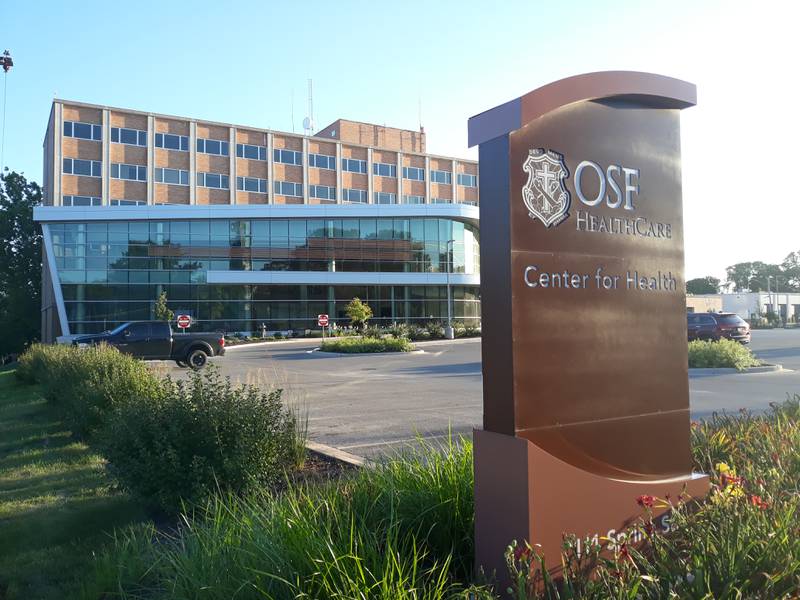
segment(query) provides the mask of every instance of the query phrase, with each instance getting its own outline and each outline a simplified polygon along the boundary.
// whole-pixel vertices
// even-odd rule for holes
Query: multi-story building
[[[227,331],[300,330],[316,327],[316,314],[328,313],[334,323],[347,324],[343,306],[356,296],[370,304],[376,323],[445,320],[449,303],[454,320],[476,321],[479,317],[479,258],[477,162],[425,154],[425,133],[339,120],[311,136],[66,101],[54,100],[44,142],[44,205],[34,211],[42,226],[45,244],[42,317],[43,339],[108,329],[124,321],[152,319],[155,299],[164,291],[173,311],[193,316],[195,329]]]

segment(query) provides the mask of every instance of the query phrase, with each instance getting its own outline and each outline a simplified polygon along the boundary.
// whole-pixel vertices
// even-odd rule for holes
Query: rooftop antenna
[[[294,97],[293,88],[291,91],[291,119],[292,133],[296,132],[295,131],[294,112]]]
[[[2,173],[4,168],[4,150],[5,132],[6,114],[7,92],[7,76],[14,64],[10,52],[6,49],[0,57],[0,64],[2,67],[4,74],[3,99],[3,109],[2,132],[0,135],[0,173]]]
[[[303,124],[305,135],[309,136],[313,134],[314,127],[313,106],[313,98],[312,79],[308,78],[308,116],[304,117]]]

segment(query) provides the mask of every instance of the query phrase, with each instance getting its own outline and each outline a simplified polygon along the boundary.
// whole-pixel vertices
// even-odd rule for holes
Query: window
[[[90,140],[101,141],[102,139],[102,129],[100,125],[69,121],[65,121],[63,125],[63,132],[65,137],[71,137]]]
[[[222,156],[229,156],[229,143],[226,141],[198,138],[197,141],[197,152]]]
[[[218,189],[229,189],[229,179],[228,175],[212,173],[199,172],[197,175],[197,185],[203,187]]]
[[[111,206],[142,206],[147,204],[147,202],[142,200],[135,200],[115,199],[111,199]]]
[[[303,187],[301,183],[274,181],[274,193],[285,196],[303,197]]]
[[[403,195],[402,199],[404,204],[424,204],[425,200],[424,201],[424,196],[418,195]]]
[[[311,197],[321,199],[331,200],[336,201],[336,187],[317,185],[309,185],[309,192]]]
[[[274,149],[274,161],[280,163],[296,165],[302,165],[302,153],[298,151],[279,149]]]
[[[324,169],[335,170],[336,166],[335,156],[333,156],[318,154],[309,154],[309,166]]]
[[[448,199],[438,198],[432,198],[431,201],[432,204],[445,204],[452,203],[452,200]]]
[[[396,204],[396,194],[392,193],[380,192],[374,192],[374,202],[377,204]]]
[[[101,177],[101,162],[99,161],[77,159],[65,158],[63,161],[63,173],[68,174],[96,177]]]
[[[430,175],[432,182],[444,184],[451,184],[451,172],[447,171],[435,170],[431,170]]]
[[[367,173],[367,164],[365,160],[361,160],[345,158],[342,161],[342,170],[345,171],[357,173]]]
[[[266,179],[262,179],[249,177],[237,177],[237,190],[260,193],[267,193],[268,191]]]
[[[114,143],[118,143],[137,146],[147,146],[147,131],[125,128],[111,127],[111,141]]]
[[[384,177],[397,177],[396,165],[394,164],[375,162],[377,163],[373,163],[373,174]]]
[[[267,148],[263,146],[244,144],[237,144],[236,149],[237,153],[237,157],[255,160],[260,160],[265,161],[267,158]]]
[[[122,164],[112,163],[111,168],[111,178],[138,181],[147,181],[147,166]]]
[[[183,170],[164,168],[155,168],[155,182],[176,185],[188,185],[189,183],[188,179],[189,175],[188,170]]]
[[[478,176],[464,173],[459,173],[457,176],[457,184],[468,187],[477,187],[477,177]]]
[[[423,168],[413,167],[403,167],[403,177],[407,179],[414,180],[423,181],[425,180],[424,173],[425,173]]]
[[[155,146],[161,148],[183,151],[189,151],[189,140],[188,136],[182,136],[170,134],[156,133],[155,140]]]
[[[367,190],[349,189],[342,189],[342,200],[346,202],[359,203],[367,203]]]
[[[97,197],[79,196],[65,195],[62,199],[62,206],[100,206],[102,203],[101,198]]]

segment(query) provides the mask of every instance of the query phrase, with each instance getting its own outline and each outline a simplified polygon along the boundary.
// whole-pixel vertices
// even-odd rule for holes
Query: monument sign
[[[671,78],[637,72],[605,72],[581,75],[553,83],[469,119],[469,145],[479,144],[484,413],[484,430],[475,432],[476,563],[488,571],[504,572],[503,551],[513,539],[541,545],[549,567],[559,566],[563,532],[604,539],[621,531],[639,515],[638,495],[705,495],[708,477],[692,473],[687,358],[679,113],[696,102],[696,86]]]

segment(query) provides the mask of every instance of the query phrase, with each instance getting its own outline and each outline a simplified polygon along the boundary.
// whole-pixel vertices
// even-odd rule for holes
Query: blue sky
[[[466,124],[468,117],[556,79],[583,72],[611,69],[645,70],[682,78],[698,84],[699,105],[683,113],[684,187],[687,277],[724,274],[725,266],[741,260],[778,261],[800,246],[797,223],[800,212],[797,188],[781,189],[781,172],[793,173],[800,129],[794,108],[797,52],[793,27],[800,14],[794,2],[599,2],[313,2],[138,2],[140,3],[4,1],[0,32],[0,47],[11,49],[16,67],[9,73],[4,163],[40,182],[44,129],[53,97],[291,131],[294,99],[294,130],[301,132],[307,104],[307,78],[313,79],[315,120],[319,128],[340,117],[408,128],[418,128],[420,109],[430,152],[475,158],[476,153],[466,147]],[[767,177],[743,177],[747,165],[773,174]]]

